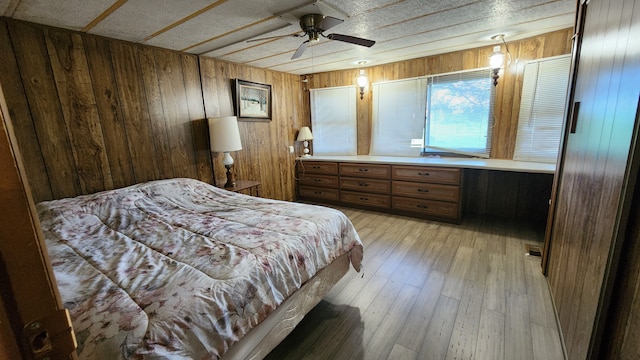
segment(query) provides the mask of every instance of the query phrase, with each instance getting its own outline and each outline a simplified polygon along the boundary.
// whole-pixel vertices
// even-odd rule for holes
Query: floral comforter
[[[269,315],[278,305],[318,271],[342,254],[349,252],[353,268],[359,271],[362,257],[362,244],[350,221],[342,212],[323,207],[257,198],[229,192],[192,179],[170,179],[139,184],[127,188],[38,204],[38,212],[58,285],[65,305],[70,311],[79,346],[78,357],[86,359],[215,359]]]

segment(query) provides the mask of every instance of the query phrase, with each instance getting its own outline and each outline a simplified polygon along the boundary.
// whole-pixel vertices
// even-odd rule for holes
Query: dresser
[[[298,197],[303,200],[316,201],[368,209],[449,222],[459,223],[461,219],[462,170],[457,168],[369,163],[311,161],[299,161],[296,167],[298,183]]]
[[[454,168],[395,165],[392,168],[392,209],[401,212],[414,213],[444,220],[460,221],[462,208],[460,203],[461,193],[461,169]]]
[[[298,184],[298,195],[301,199],[312,200],[316,200],[334,203],[340,202],[339,190],[338,163],[334,162],[317,162],[298,162],[296,168]]]

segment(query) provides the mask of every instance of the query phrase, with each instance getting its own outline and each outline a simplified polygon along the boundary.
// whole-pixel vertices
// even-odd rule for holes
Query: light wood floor
[[[522,224],[498,219],[467,216],[460,226],[360,210],[341,208],[352,220],[365,246],[363,272],[350,271],[279,346],[266,359],[492,359],[563,359],[562,350],[546,280],[540,271],[540,257],[525,256],[525,244],[541,244],[541,234]]]

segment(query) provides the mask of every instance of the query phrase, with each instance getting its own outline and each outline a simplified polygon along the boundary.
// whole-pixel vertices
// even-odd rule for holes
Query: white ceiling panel
[[[80,0],[27,0],[25,1],[20,1],[11,17],[14,18],[31,22],[74,30],[81,30],[93,20],[112,5],[114,1]]]
[[[211,4],[212,0],[194,0],[186,1],[164,0],[130,0],[117,9],[93,28],[89,32],[94,34],[136,42],[143,42],[145,38],[186,17]]]
[[[228,61],[297,74],[355,68],[359,60],[367,60],[369,66],[487,45],[498,44],[489,37],[501,33],[506,34],[506,42],[573,26],[576,0],[353,0],[349,1],[335,0],[129,0],[106,16],[98,17],[114,3],[101,0],[70,1],[26,0],[0,0],[0,11],[13,18],[78,30],[95,21],[96,25],[89,32],[105,36],[213,57]],[[300,58],[290,59],[300,44],[309,37],[293,37],[301,32],[299,17],[313,12],[345,20],[324,32],[324,36],[334,33],[374,40],[377,44],[369,48],[321,37],[319,42],[310,44]],[[284,35],[284,38],[249,42],[245,40]]]

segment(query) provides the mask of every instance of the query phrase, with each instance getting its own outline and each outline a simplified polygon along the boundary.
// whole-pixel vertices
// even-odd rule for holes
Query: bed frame
[[[260,324],[254,328],[244,337],[230,348],[220,359],[226,360],[235,359],[262,359],[266,356],[288,335],[310,310],[314,308],[340,279],[348,272],[350,264],[349,252],[337,258],[329,265],[317,273],[298,290],[286,300]]]

